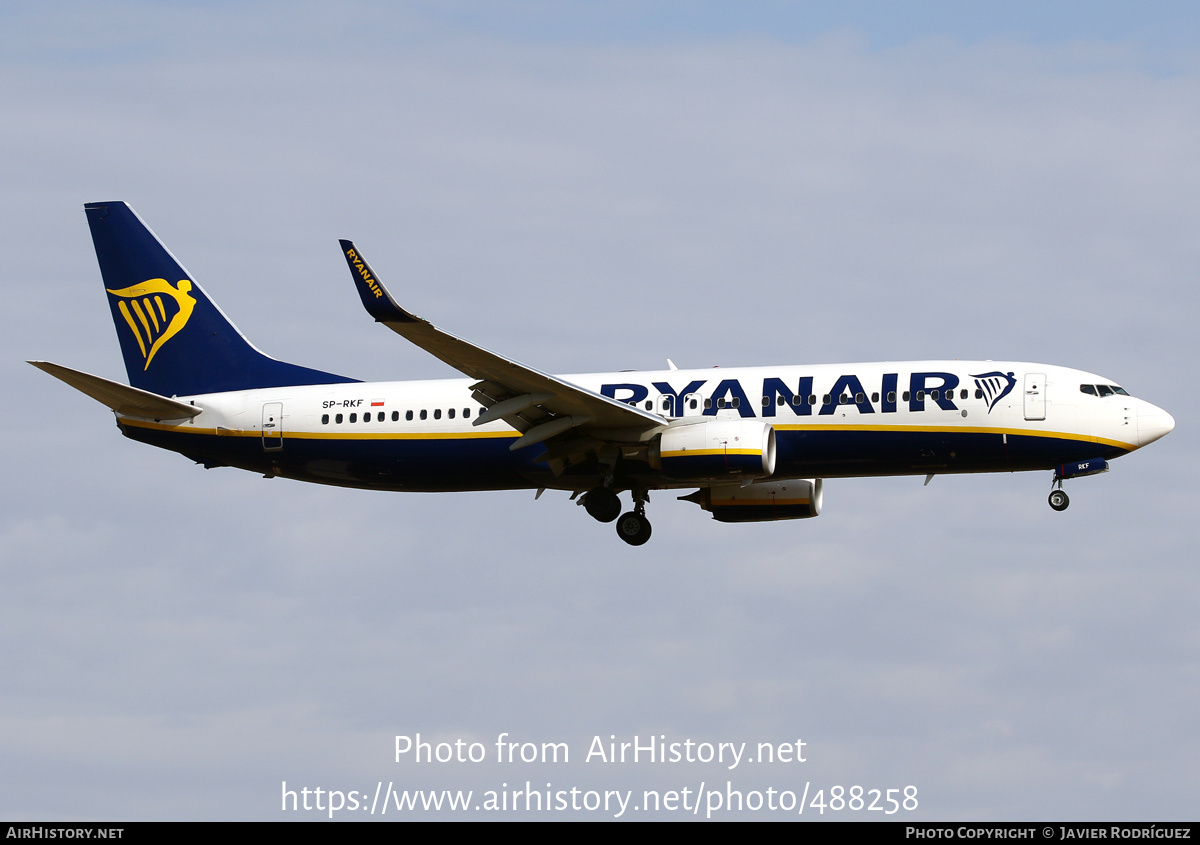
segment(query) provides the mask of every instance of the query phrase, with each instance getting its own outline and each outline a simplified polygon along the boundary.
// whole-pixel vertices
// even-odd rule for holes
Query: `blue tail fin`
[[[85,209],[131,386],[166,396],[187,395],[271,387],[352,382],[356,380],[275,360],[255,349],[230,322],[125,202],[87,203]]]

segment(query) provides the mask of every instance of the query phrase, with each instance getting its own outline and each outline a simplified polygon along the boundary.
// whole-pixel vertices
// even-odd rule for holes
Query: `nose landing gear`
[[[1049,496],[1049,504],[1056,511],[1064,511],[1069,505],[1069,498],[1061,486],[1064,479],[1098,474],[1108,472],[1108,464],[1105,458],[1093,458],[1055,466],[1051,487],[1057,485],[1057,489],[1053,489]]]

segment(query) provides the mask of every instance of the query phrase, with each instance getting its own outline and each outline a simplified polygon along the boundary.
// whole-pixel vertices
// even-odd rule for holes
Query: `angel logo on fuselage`
[[[988,414],[1002,398],[1011,392],[1016,383],[1013,372],[1004,373],[997,371],[987,373],[971,375],[975,380],[976,388],[981,391],[988,404]]]

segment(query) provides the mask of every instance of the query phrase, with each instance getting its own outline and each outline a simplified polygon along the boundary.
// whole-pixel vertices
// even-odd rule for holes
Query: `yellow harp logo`
[[[145,361],[144,370],[148,368],[158,350],[187,324],[197,301],[188,293],[192,287],[191,281],[185,279],[179,281],[177,287],[173,287],[163,278],[148,280],[140,284],[118,290],[106,289],[109,293],[121,298],[118,304],[119,310],[136,338]]]

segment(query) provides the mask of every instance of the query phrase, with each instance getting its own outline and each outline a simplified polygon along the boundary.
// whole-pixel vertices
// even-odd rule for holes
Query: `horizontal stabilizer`
[[[155,420],[189,419],[201,413],[201,408],[166,398],[150,392],[45,361],[27,361],[32,365],[57,378],[122,415]]]

